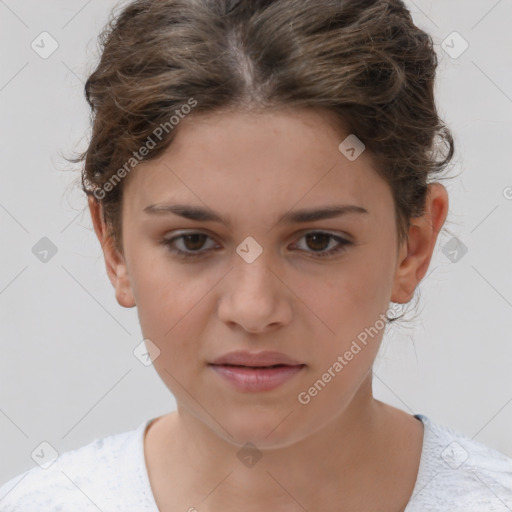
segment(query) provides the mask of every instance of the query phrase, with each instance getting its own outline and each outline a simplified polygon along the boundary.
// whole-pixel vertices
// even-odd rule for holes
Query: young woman
[[[110,436],[61,455],[48,469],[37,467],[11,480],[0,489],[0,510],[161,511],[380,511],[512,511],[512,459],[420,414],[410,415],[372,397],[372,367],[390,317],[390,304],[407,304],[425,275],[449,208],[446,188],[432,179],[448,165],[454,150],[452,135],[437,115],[433,92],[437,59],[430,36],[416,27],[401,0],[138,0],[126,6],[102,32],[102,57],[84,89],[94,117],[90,146],[77,161],[84,161],[83,186],[117,300],[124,307],[136,306],[150,361],[177,401],[177,411],[146,421],[135,430]]]

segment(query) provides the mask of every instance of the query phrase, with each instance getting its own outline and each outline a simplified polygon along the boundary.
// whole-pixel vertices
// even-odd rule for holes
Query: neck
[[[397,415],[389,412],[392,408],[372,398],[371,377],[360,388],[349,404],[334,419],[303,439],[285,447],[250,450],[223,438],[192,414],[181,408],[167,417],[167,427],[161,431],[165,436],[159,449],[158,473],[167,479],[160,484],[173,498],[174,505],[178,500],[184,510],[252,510],[270,509],[285,510],[340,510],[332,504],[342,502],[355,508],[374,502],[379,492],[389,495],[389,481],[384,477],[396,471],[396,462],[392,468],[389,461],[396,460]],[[402,421],[407,415],[401,411]]]

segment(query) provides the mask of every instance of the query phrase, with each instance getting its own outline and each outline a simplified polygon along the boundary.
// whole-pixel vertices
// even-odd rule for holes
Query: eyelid
[[[178,240],[182,240],[184,237],[192,235],[203,235],[213,242],[217,243],[214,237],[209,233],[199,230],[181,230],[177,232],[173,232],[173,236],[163,236],[162,243],[169,245],[174,242]],[[209,249],[205,250],[203,249],[200,251],[195,251],[196,254],[209,252],[213,249]],[[192,250],[190,253],[191,254],[195,253]]]
[[[331,236],[345,239],[348,242],[355,242],[354,237],[348,233],[344,231],[339,231],[330,229],[316,228],[306,228],[298,231],[294,233],[294,236],[302,236],[306,234],[313,233],[319,233],[331,235]]]

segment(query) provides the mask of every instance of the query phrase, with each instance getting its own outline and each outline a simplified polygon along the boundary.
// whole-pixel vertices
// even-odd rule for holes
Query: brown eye
[[[331,236],[325,233],[310,233],[306,235],[307,244],[310,248],[316,251],[320,251],[324,250],[328,247],[329,243],[332,238]]]
[[[192,258],[205,256],[212,248],[202,250],[207,239],[211,239],[208,235],[198,232],[194,232],[190,233],[186,233],[169,239],[168,238],[162,239],[162,244],[178,256],[184,258]],[[181,242],[181,248],[176,246],[176,242]]]
[[[341,237],[325,232],[317,231],[305,234],[302,238],[307,240],[306,245],[308,249],[313,249],[304,251],[311,253],[316,257],[327,257],[335,255],[341,251],[345,251],[347,246],[351,245],[353,243]],[[335,242],[331,249],[326,251],[332,241]]]
[[[193,251],[197,251],[203,247],[205,238],[209,238],[205,235],[200,233],[195,233],[193,234],[183,235],[182,238],[184,244],[187,249]]]

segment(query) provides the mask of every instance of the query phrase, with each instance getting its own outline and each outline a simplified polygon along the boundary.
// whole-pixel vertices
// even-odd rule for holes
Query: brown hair
[[[454,154],[453,136],[438,116],[434,95],[435,74],[438,63],[431,36],[414,25],[410,12],[400,0],[137,0],[127,4],[117,16],[113,10],[110,20],[100,35],[101,60],[85,84],[85,94],[92,111],[92,135],[88,149],[72,162],[86,161],[82,173],[82,190],[101,202],[104,219],[117,248],[122,254],[121,223],[122,181],[116,186],[106,186],[113,177],[128,174],[126,164],[150,140],[156,143],[143,159],[155,159],[171,143],[175,133],[169,116],[175,114],[176,119],[191,110],[190,116],[233,109],[266,111],[282,107],[310,107],[328,111],[363,142],[376,164],[376,169],[389,185],[393,195],[399,244],[406,240],[411,218],[423,214],[429,178],[445,169]],[[155,132],[162,126],[167,127],[157,142]]]

